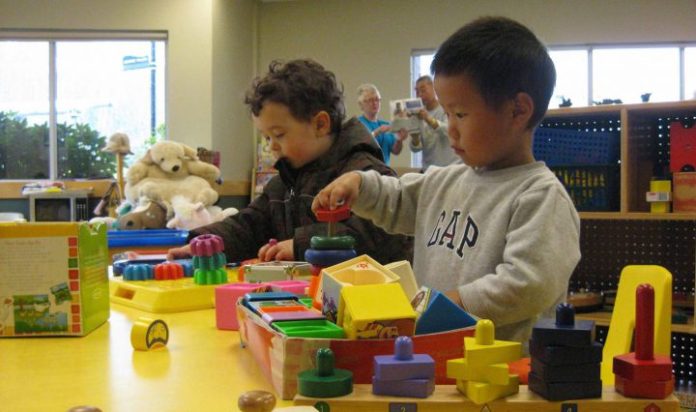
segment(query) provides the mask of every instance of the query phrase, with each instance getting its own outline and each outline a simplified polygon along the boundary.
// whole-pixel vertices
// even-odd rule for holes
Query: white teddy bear
[[[219,169],[213,165],[199,160],[194,149],[186,145],[171,141],[159,141],[152,146],[145,155],[129,168],[126,175],[125,196],[127,201],[133,205],[138,205],[144,200],[149,200],[165,205],[168,211],[168,216],[172,216],[171,201],[174,196],[181,195],[193,203],[201,202],[205,206],[212,206],[218,199],[218,194],[210,185],[220,177]]]
[[[172,200],[172,208],[175,216],[169,220],[166,226],[171,229],[190,230],[222,220],[227,217],[238,213],[237,208],[226,208],[224,210],[217,206],[204,206],[202,202],[192,203],[185,198],[177,195]]]

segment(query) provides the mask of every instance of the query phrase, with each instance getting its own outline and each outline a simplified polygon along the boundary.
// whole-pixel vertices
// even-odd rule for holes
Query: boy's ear
[[[523,92],[519,92],[513,100],[514,105],[512,110],[513,120],[517,122],[521,122],[525,127],[528,123],[534,112],[534,102],[532,98],[529,94]]]
[[[322,136],[330,134],[331,130],[331,120],[329,114],[325,111],[319,111],[314,117],[312,121],[313,124],[318,136]]]

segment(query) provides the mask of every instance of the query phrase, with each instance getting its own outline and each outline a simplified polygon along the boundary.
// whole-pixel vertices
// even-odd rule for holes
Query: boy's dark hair
[[[270,63],[268,74],[255,78],[245,97],[245,101],[254,116],[258,116],[265,103],[269,101],[285,105],[297,120],[310,121],[312,117],[321,111],[326,111],[330,117],[332,134],[338,135],[345,115],[345,110],[342,87],[338,85],[334,74],[315,61],[307,59],[299,59],[286,62],[275,60]]]
[[[435,76],[440,75],[448,76],[465,75],[469,76],[479,90],[487,104],[497,109],[506,99],[513,98],[519,92],[527,93],[532,97],[535,108],[528,125],[532,129],[544,118],[555,85],[556,74],[554,65],[545,47],[529,29],[516,21],[502,17],[483,17],[465,25],[447,39],[439,48],[431,64],[431,71]]]

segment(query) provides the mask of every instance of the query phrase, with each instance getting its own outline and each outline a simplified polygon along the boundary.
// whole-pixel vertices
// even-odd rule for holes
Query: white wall
[[[259,14],[259,70],[264,70],[271,59],[314,58],[334,72],[345,87],[348,113],[354,115],[359,113],[354,89],[363,82],[374,82],[380,89],[385,100],[404,97],[410,95],[410,55],[413,49],[435,49],[444,39],[465,23],[477,17],[487,15],[503,15],[516,19],[529,27],[545,42],[550,45],[605,43],[696,41],[696,0],[490,0],[484,1],[464,0],[299,0],[288,2],[263,2]],[[405,150],[392,162],[396,166],[409,166],[410,152]],[[387,118],[387,111],[383,105],[382,116]]]
[[[252,163],[252,127],[246,110],[239,100],[239,89],[253,78],[254,60],[252,36],[254,32],[257,4],[254,0],[0,0],[0,28],[132,30],[164,30],[168,31],[167,100],[166,120],[169,138],[191,145],[208,147],[222,152],[222,175],[228,180],[249,180]]]

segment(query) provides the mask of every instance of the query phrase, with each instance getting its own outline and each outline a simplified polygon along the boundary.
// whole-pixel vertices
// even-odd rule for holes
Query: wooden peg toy
[[[374,373],[372,381],[373,387],[373,394],[380,395],[415,397],[426,398],[434,392],[435,363],[432,357],[426,354],[413,354],[413,340],[407,336],[399,336],[395,341],[393,355],[379,355],[374,357]]]
[[[654,323],[654,288],[649,284],[640,284],[636,290],[636,301],[635,352],[616,356],[613,361],[613,371],[615,375],[615,390],[627,397],[658,399],[664,399],[672,393],[674,388],[674,378],[672,374],[672,362],[670,356],[658,355],[653,353]]]
[[[347,370],[334,368],[335,360],[333,352],[328,348],[319,348],[316,354],[316,369],[306,370],[298,374],[298,393],[303,396],[319,398],[325,398],[336,397],[346,395],[351,393],[353,389],[353,375],[351,371]]]

